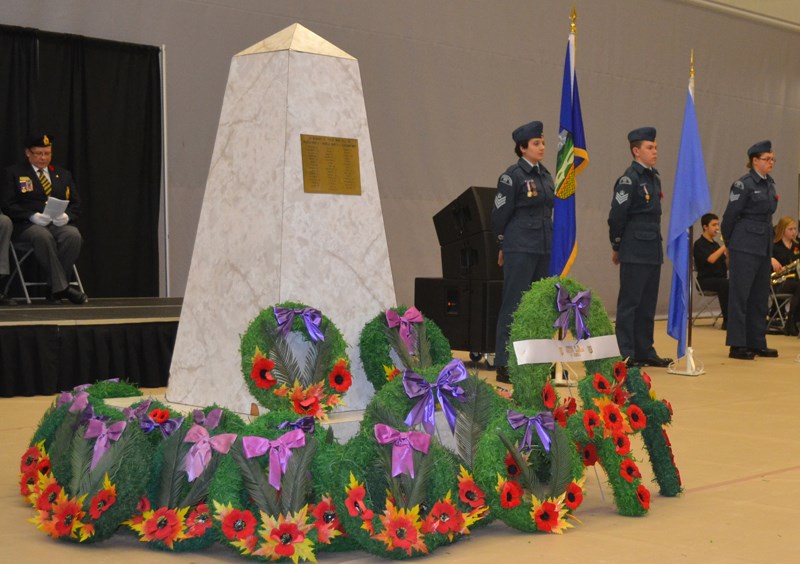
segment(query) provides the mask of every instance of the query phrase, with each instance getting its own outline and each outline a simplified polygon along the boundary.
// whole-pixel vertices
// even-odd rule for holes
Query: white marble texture
[[[286,49],[252,54],[253,47],[233,58],[200,218],[171,368],[167,397],[170,402],[191,405],[217,404],[247,414],[253,401],[240,369],[239,336],[262,308],[291,299],[318,308],[338,326],[349,345],[354,384],[345,397],[346,409],[363,409],[373,392],[358,357],[358,336],[363,325],[382,310],[396,303],[358,64],[354,59]],[[300,133],[358,139],[362,196],[347,196],[303,193]]]

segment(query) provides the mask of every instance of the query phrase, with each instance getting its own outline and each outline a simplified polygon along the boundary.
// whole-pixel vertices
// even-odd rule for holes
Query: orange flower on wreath
[[[397,549],[405,551],[408,556],[412,556],[412,551],[416,550],[424,554],[429,554],[424,541],[424,536],[421,530],[422,523],[419,518],[419,504],[411,509],[401,508],[397,509],[391,500],[387,499],[387,505],[383,514],[378,517],[384,529],[372,538],[383,542],[389,551]]]
[[[473,478],[469,473],[464,466],[461,466],[458,478],[459,490],[459,497],[461,501],[467,504],[474,509],[485,506],[485,493],[475,483]]]
[[[203,536],[209,528],[211,528],[213,524],[209,507],[205,504],[201,503],[190,513],[186,519],[185,525],[186,529],[186,537],[191,538]]]
[[[257,347],[255,353],[253,360],[253,366],[251,372],[251,379],[254,380],[256,387],[267,390],[273,387],[277,382],[276,378],[272,375],[271,370],[275,368],[275,363],[271,360],[264,357]]]
[[[285,516],[281,513],[277,519],[269,515],[262,513],[263,524],[258,532],[265,542],[256,550],[252,552],[253,556],[262,556],[276,561],[282,557],[289,558],[296,564],[300,559],[315,561],[314,550],[314,542],[307,536],[314,527],[310,524],[306,523],[308,506],[306,505],[296,513]]]
[[[538,530],[549,533],[562,534],[565,529],[572,528],[573,525],[567,522],[565,518],[567,511],[563,504],[563,495],[557,499],[551,498],[544,501],[540,501],[534,496],[532,496],[532,505],[531,516],[535,523]]]
[[[594,398],[593,402],[599,411],[599,415],[604,427],[604,437],[611,437],[615,430],[621,432],[628,433],[632,433],[633,431],[624,412],[621,411],[618,405],[613,402],[609,397],[605,396],[601,398]]]
[[[311,514],[315,520],[313,525],[317,530],[317,537],[319,542],[325,544],[329,544],[333,538],[337,537],[343,533],[341,522],[336,511],[336,508],[332,500],[329,496],[323,496],[320,502],[311,508]]]
[[[391,381],[402,372],[396,367],[392,366],[383,365],[384,373],[385,371],[387,381]]]
[[[344,359],[339,359],[335,364],[333,369],[329,376],[329,382],[330,386],[340,393],[346,392],[352,386],[352,376],[347,367],[347,361]]]
[[[289,397],[292,404],[292,408],[297,414],[313,416],[318,419],[325,419],[325,412],[322,408],[321,403],[325,398],[323,390],[323,383],[319,382],[310,386],[306,389],[302,389],[304,388],[296,381]]]
[[[51,513],[40,511],[38,517],[33,519],[39,529],[44,531],[52,537],[57,538],[65,536],[72,538],[78,538],[79,531],[84,525],[80,520],[86,515],[82,508],[85,495],[80,498],[68,498],[63,489],[58,494],[55,502],[53,505]]]

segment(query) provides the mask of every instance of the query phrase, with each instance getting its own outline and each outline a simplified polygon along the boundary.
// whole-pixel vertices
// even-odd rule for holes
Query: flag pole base
[[[687,347],[685,356],[683,358],[685,361],[685,368],[678,368],[679,359],[670,363],[667,372],[673,374],[695,377],[705,373],[704,366],[702,363],[697,363],[693,356],[693,351],[692,347]]]
[[[552,373],[551,384],[555,386],[572,387],[577,385],[577,374],[567,363],[555,362],[551,368]]]

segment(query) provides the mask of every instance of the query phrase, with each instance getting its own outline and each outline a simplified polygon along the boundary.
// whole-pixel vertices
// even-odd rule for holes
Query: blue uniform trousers
[[[771,266],[771,257],[741,252],[730,249],[730,261],[728,319],[726,343],[729,346],[761,349],[766,348],[766,320],[768,309]]]
[[[620,286],[616,314],[616,327],[615,331],[621,356],[642,360],[658,356],[653,346],[654,336],[654,319],[657,303],[660,280],[661,264],[620,263]]]

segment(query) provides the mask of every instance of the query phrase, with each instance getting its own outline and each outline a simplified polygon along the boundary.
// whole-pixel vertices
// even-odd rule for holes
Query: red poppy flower
[[[107,489],[103,489],[92,498],[90,505],[90,510],[89,512],[92,519],[99,519],[101,515],[115,503],[116,497],[113,492]]]
[[[403,509],[396,509],[393,504],[387,504],[387,508],[380,518],[385,530],[372,538],[383,541],[389,550],[399,549],[403,550],[411,557],[413,549],[426,554],[428,550],[424,543],[424,539],[420,530],[422,524],[416,514],[409,510]]]
[[[139,513],[143,513],[151,509],[151,505],[148,498],[144,495],[139,501],[137,505],[136,511]]]
[[[585,410],[583,414],[583,422],[589,438],[594,438],[594,428],[600,425],[601,421],[597,413],[593,410]]]
[[[670,417],[672,417],[673,413],[673,409],[671,404],[668,400],[664,399],[663,402],[667,407],[669,411]]]
[[[46,475],[51,472],[51,465],[49,457],[44,456],[40,459],[37,464],[36,471],[39,473]]]
[[[42,456],[42,453],[37,444],[28,448],[23,454],[21,458],[20,472],[24,474],[36,468],[39,460]]]
[[[552,410],[555,406],[556,396],[555,392],[553,388],[549,382],[547,382],[542,390],[542,399],[545,407]]]
[[[58,496],[62,489],[58,483],[50,483],[38,496],[36,500],[36,509],[42,511],[50,511]]]
[[[581,505],[584,497],[582,488],[577,483],[573,481],[566,487],[564,502],[568,508],[574,511]]]
[[[225,516],[222,525],[222,530],[224,535],[230,540],[244,540],[255,533],[256,525],[256,520],[252,513],[248,510],[240,510],[234,509]]]
[[[507,452],[507,455],[504,460],[506,466],[507,474],[511,477],[516,477],[521,474],[521,470],[517,464],[511,452]]]
[[[440,501],[435,503],[433,508],[429,516],[431,520],[430,526],[432,531],[442,534],[458,533],[463,529],[465,521],[462,513],[449,501]]]
[[[615,429],[613,433],[613,439],[615,446],[616,451],[618,455],[624,456],[630,452],[630,441],[626,433]]]
[[[316,518],[313,526],[317,529],[318,539],[320,543],[327,544],[331,542],[334,530],[342,531],[341,523],[332,500],[328,497],[323,497],[321,501],[313,507],[311,514]]]
[[[630,405],[626,411],[629,420],[632,428],[635,430],[642,429],[646,427],[646,416],[642,410],[636,405]]]
[[[359,485],[350,489],[348,492],[348,496],[345,501],[345,504],[348,510],[350,516],[355,517],[360,516],[365,521],[370,521],[374,516],[374,512],[366,507],[364,503],[365,489],[363,485]]]
[[[485,505],[485,493],[477,486],[472,478],[465,479],[459,478],[459,497],[461,501],[467,504],[472,508],[477,508]]]
[[[175,539],[182,538],[183,520],[178,514],[175,509],[171,509],[166,507],[161,507],[145,520],[142,526],[142,538],[148,541],[153,541],[157,540],[162,542],[172,549]]]
[[[671,447],[671,442],[666,431],[667,430],[662,429],[662,433],[665,440],[667,446],[670,447]]]
[[[278,527],[274,527],[270,533],[270,535],[277,543],[274,550],[276,554],[287,557],[292,557],[295,552],[295,543],[301,543],[305,539],[305,535],[298,527],[296,523],[292,522],[283,522]]]
[[[523,489],[519,483],[513,480],[508,480],[503,484],[500,495],[501,506],[506,509],[510,509],[517,506],[521,503],[521,499],[524,492]]]
[[[621,384],[625,381],[627,374],[627,367],[624,361],[619,361],[614,364],[613,369],[614,376],[616,381]]]
[[[634,478],[641,478],[641,474],[636,464],[631,460],[626,458],[622,462],[620,466],[620,474],[627,482],[632,483]]]
[[[606,394],[610,393],[611,389],[610,383],[608,381],[602,374],[596,373],[593,380],[593,385],[596,391],[600,393]]]
[[[19,485],[20,485],[20,492],[24,497],[28,498],[35,490],[37,482],[37,476],[35,470],[26,474],[22,474]]]
[[[293,399],[293,410],[300,415],[312,415],[316,416],[320,409],[319,397],[313,396]]]
[[[574,397],[564,398],[563,402],[564,408],[565,406],[567,416],[571,416],[575,414],[577,410],[577,403]]]
[[[605,422],[605,427],[612,430],[622,426],[623,420],[622,415],[617,405],[613,403],[609,403],[603,407],[602,412],[603,419]]]
[[[66,499],[54,505],[54,511],[52,519],[52,524],[54,533],[53,536],[58,537],[68,535],[73,536],[73,528],[84,516],[85,512],[81,510],[81,506],[73,499],[67,500]]]
[[[169,410],[165,409],[157,409],[159,408],[153,410],[148,414],[151,419],[156,423],[160,425],[164,423],[169,419],[170,415]]]
[[[206,504],[199,504],[189,515],[186,520],[187,536],[190,537],[199,537],[205,534],[205,533],[213,524],[209,508]]]
[[[625,404],[631,396],[622,386],[613,386],[611,394],[613,402],[618,405],[621,406]]]
[[[558,527],[559,519],[559,512],[558,507],[553,503],[545,500],[534,513],[534,519],[538,530],[545,532],[551,532],[553,529]]]
[[[352,386],[352,378],[351,374],[347,369],[347,365],[345,359],[340,359],[335,363],[333,371],[329,375],[329,383],[337,392],[342,393],[347,391]]]
[[[644,509],[649,509],[650,503],[650,493],[648,489],[642,484],[640,484],[637,489],[636,494],[637,492],[637,497]]]
[[[260,356],[254,363],[251,372],[251,378],[255,381],[256,387],[263,389],[269,389],[275,385],[278,382],[270,372],[275,366],[274,362],[269,359]]]
[[[596,446],[592,443],[588,443],[582,447],[582,454],[583,464],[586,466],[592,466],[597,462],[598,458]]]
[[[562,428],[566,427],[567,418],[564,406],[559,406],[553,411],[553,415],[554,419]]]

